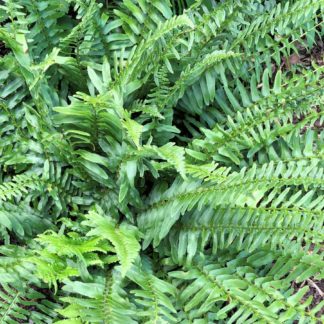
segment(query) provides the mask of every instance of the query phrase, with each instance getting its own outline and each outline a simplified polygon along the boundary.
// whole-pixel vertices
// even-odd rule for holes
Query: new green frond
[[[86,221],[83,222],[84,225],[90,227],[91,229],[87,234],[87,236],[92,236],[107,240],[113,245],[120,263],[121,263],[121,269],[122,275],[125,275],[138,255],[140,247],[138,240],[139,233],[136,227],[126,223],[118,225],[116,223],[114,220],[107,216],[106,217],[95,212],[90,212],[86,217]]]

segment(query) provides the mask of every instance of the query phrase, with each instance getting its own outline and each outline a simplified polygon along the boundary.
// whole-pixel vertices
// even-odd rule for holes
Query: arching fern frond
[[[40,280],[36,277],[34,273],[35,269],[33,264],[26,261],[26,258],[32,254],[31,250],[25,247],[18,246],[13,244],[11,245],[7,244],[0,247],[0,278],[1,284],[10,284],[19,285],[23,286],[26,281],[31,285],[40,285]]]
[[[136,309],[129,301],[125,292],[122,287],[122,280],[119,271],[114,271],[111,273],[107,274],[106,278],[99,276],[96,281],[97,282],[85,283],[78,281],[65,281],[64,291],[69,292],[70,296],[61,298],[62,301],[68,304],[68,306],[59,311],[60,314],[74,322],[80,323],[84,321],[89,321],[92,323],[98,323],[107,322],[116,324],[124,322],[131,323],[136,323],[135,319],[137,318]],[[64,324],[65,320],[57,322]]]
[[[183,271],[170,272],[170,276],[175,277],[179,285],[188,280],[191,283],[181,291],[180,298],[183,304],[184,310],[192,320],[201,318],[204,314],[208,314],[209,320],[214,321],[226,320],[226,322],[231,323],[241,322],[247,320],[252,323],[279,323],[284,321],[304,318],[311,322],[317,321],[315,315],[318,309],[308,310],[307,308],[311,301],[309,298],[305,303],[300,303],[304,295],[307,291],[307,287],[295,293],[289,288],[289,281],[281,280],[275,280],[266,273],[263,275],[251,267],[251,263],[257,264],[258,259],[262,262],[259,266],[266,263],[261,261],[264,255],[258,254],[246,256],[242,255],[231,261],[226,263],[226,260],[201,257],[193,260],[190,265],[184,264]],[[279,286],[281,292],[277,291]]]
[[[38,61],[44,57],[44,52],[53,49],[59,42],[61,37],[66,34],[71,25],[69,25],[67,21],[63,24],[64,18],[68,11],[68,2],[66,1],[55,2],[51,1],[44,1],[40,3],[36,1],[33,0],[29,1],[21,1],[22,6],[26,12],[25,22],[26,22],[31,31],[27,34],[30,44],[31,55]]]
[[[84,94],[79,93],[69,107],[56,107],[55,111],[59,113],[55,117],[55,121],[58,125],[62,125],[71,139],[75,139],[76,144],[86,145],[90,145],[91,148],[98,146],[98,142],[101,136],[108,135],[120,141],[121,136],[121,124],[114,110],[107,105],[107,101],[104,101],[104,98],[100,98],[96,100]],[[116,107],[116,103],[111,95],[104,97],[111,104]],[[73,128],[69,129],[70,124]]]
[[[8,233],[14,233],[21,239],[27,239],[33,237],[34,234],[39,233],[54,226],[50,220],[46,218],[43,214],[31,208],[26,204],[15,205],[7,202],[2,202],[0,208],[0,222],[1,232],[6,233],[5,240],[8,241],[9,237]]]
[[[13,197],[17,196],[21,196],[24,193],[28,192],[27,189],[34,189],[37,187],[36,183],[38,182],[38,178],[36,175],[32,174],[28,175],[24,174],[20,175],[18,175],[13,178],[13,181],[7,182],[3,182],[0,186],[0,196],[1,200],[9,200]]]
[[[323,170],[319,158],[313,158],[315,159],[286,162],[264,164],[259,168],[255,163],[251,168],[247,169],[243,168],[240,172],[234,172],[225,177],[223,176],[226,171],[223,169],[219,172],[212,173],[205,184],[195,181],[182,182],[177,181],[163,194],[158,191],[152,195],[147,209],[138,215],[138,223],[141,230],[147,233],[144,246],[147,246],[154,238],[154,245],[158,245],[161,239],[165,237],[178,218],[188,210],[195,208],[200,208],[207,205],[214,206],[228,205],[237,206],[252,206],[256,207],[260,201],[268,196],[268,192],[272,189],[272,195],[269,196],[269,202],[276,199],[288,186],[301,186],[307,190],[312,189],[316,190],[323,188]],[[170,216],[167,218],[163,217],[166,213]],[[160,197],[157,200],[154,196]]]
[[[138,288],[131,290],[131,294],[135,296],[134,303],[139,305],[139,309],[137,310],[139,318],[142,318],[147,323],[167,322],[172,323],[176,322],[176,310],[170,298],[175,297],[176,292],[174,286],[167,282],[158,278],[152,273],[152,269],[150,269],[150,265],[145,263],[146,264],[133,266],[127,275],[128,278],[138,285]]]
[[[290,86],[282,92],[279,81],[271,91],[269,89],[262,91],[267,95],[261,100],[257,100],[255,104],[251,104],[253,97],[250,99],[245,90],[241,87],[242,101],[250,104],[245,108],[239,104],[235,97],[231,94],[232,101],[237,103],[237,107],[238,111],[235,115],[227,117],[227,124],[228,128],[224,128],[218,123],[213,130],[202,129],[206,137],[206,141],[198,139],[193,142],[194,146],[200,147],[204,150],[212,153],[214,159],[220,161],[225,161],[228,159],[237,164],[242,158],[242,150],[247,150],[249,158],[265,146],[270,146],[277,138],[302,128],[307,124],[312,124],[318,119],[323,118],[321,112],[317,112],[315,108],[323,103],[322,85],[320,80],[310,80],[309,84],[303,82],[303,80],[298,79],[291,83],[304,90],[301,97],[296,91],[292,95]],[[294,119],[302,114],[305,116],[299,123],[293,123]],[[279,117],[283,122],[282,124],[278,122]],[[279,79],[279,71],[275,80]]]
[[[119,8],[114,10],[114,14],[119,17],[122,23],[123,28],[133,43],[137,43],[139,36],[147,34],[152,30],[159,28],[159,24],[163,22],[168,19],[172,18],[172,14],[169,0],[147,2],[143,1],[123,0]]]
[[[2,284],[4,285],[0,285],[1,289],[0,294],[1,299],[0,308],[0,322],[17,324],[22,321],[47,322],[51,322],[56,316],[55,310],[58,306],[58,304],[49,301],[45,295],[35,289],[27,287],[25,288],[17,288],[13,285]]]
[[[205,9],[205,15],[196,17],[197,30],[207,35],[197,39],[203,46],[212,39],[214,48],[216,43],[217,49],[224,49],[224,43],[227,45],[224,50],[245,53],[245,55],[236,59],[230,64],[222,64],[217,69],[209,71],[198,80],[193,86],[186,89],[181,105],[186,112],[200,114],[202,110],[208,110],[208,104],[215,102],[221,106],[225,103],[219,102],[219,95],[227,101],[227,93],[234,90],[239,78],[248,83],[256,76],[257,85],[262,85],[262,77],[266,67],[270,75],[277,70],[274,66],[282,66],[285,61],[289,61],[289,57],[298,56],[298,48],[296,44],[301,43],[308,48],[304,36],[308,35],[308,43],[312,44],[316,38],[316,33],[320,37],[320,17],[317,18],[318,23],[314,25],[314,17],[323,4],[317,1],[300,1],[286,2],[284,6],[280,3],[255,6],[247,1],[226,1],[220,5],[216,5],[214,10]],[[255,12],[254,16],[251,10],[245,14],[245,21],[238,22],[235,18],[245,6],[250,6]],[[269,36],[269,25],[275,26],[274,21],[278,21],[277,27],[272,29]],[[258,14],[258,21],[252,18]],[[224,93],[223,86],[229,89]],[[220,35],[215,36],[218,29]],[[224,113],[229,114],[231,109]],[[298,15],[299,19],[295,19]]]
[[[116,222],[112,219],[99,214],[94,212],[92,212],[86,215],[86,220],[82,223],[92,229],[87,233],[87,236],[93,236],[98,238],[107,240],[112,243],[115,249],[118,258],[121,264],[121,274],[124,276],[131,267],[132,264],[137,257],[139,252],[140,246],[137,238],[139,235],[137,228],[126,223],[121,225],[117,227]]]
[[[215,209],[210,208],[185,214],[170,233],[168,237],[170,241],[171,252],[181,258],[187,253],[190,260],[198,251],[202,251],[207,246],[213,247],[213,253],[230,247],[239,250],[243,249],[248,251],[252,251],[266,245],[271,245],[272,249],[278,247],[283,248],[289,240],[292,244],[296,244],[300,246],[306,242],[313,243],[318,243],[322,242],[324,234],[320,224],[324,222],[322,210],[324,202],[323,196],[307,195],[307,199],[302,199],[302,203],[297,207],[291,207],[296,200],[305,194],[301,190],[291,195],[287,189],[279,198],[270,203],[265,208],[262,203],[260,207],[233,207],[229,206],[219,207]],[[278,205],[280,200],[286,199],[284,206]],[[304,204],[312,207],[308,209]]]
[[[137,323],[133,320],[138,318],[138,314],[135,307],[131,303],[128,299],[126,292],[122,289],[122,278],[119,272],[115,270],[111,274],[109,273],[106,277],[106,281],[105,285],[103,305],[104,313],[104,321],[118,324],[117,323],[127,322],[128,323]]]

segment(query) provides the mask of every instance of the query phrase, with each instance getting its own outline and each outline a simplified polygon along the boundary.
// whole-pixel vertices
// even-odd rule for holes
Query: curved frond
[[[147,233],[144,246],[147,246],[153,238],[155,246],[166,236],[170,229],[183,213],[197,207],[198,211],[203,206],[209,205],[214,207],[219,206],[230,205],[239,207],[244,206],[252,206],[256,207],[262,199],[266,201],[265,205],[277,199],[279,203],[285,196],[290,187],[301,186],[307,190],[312,189],[316,190],[323,188],[323,169],[321,165],[320,155],[317,158],[295,161],[264,164],[260,168],[255,164],[250,168],[244,168],[239,172],[233,172],[224,177],[225,170],[221,168],[219,173],[216,169],[208,178],[209,181],[203,183],[196,181],[181,182],[177,180],[163,195],[160,191],[157,201],[152,194],[148,209],[139,214],[138,223],[141,230]],[[168,214],[168,218],[163,217]]]

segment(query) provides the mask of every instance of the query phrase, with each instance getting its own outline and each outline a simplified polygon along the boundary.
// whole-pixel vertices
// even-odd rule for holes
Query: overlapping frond
[[[181,291],[180,296],[184,309],[191,319],[199,318],[208,313],[208,321],[220,321],[225,319],[229,323],[240,323],[246,320],[252,323],[278,323],[296,319],[303,319],[312,322],[316,322],[316,313],[320,308],[307,309],[312,299],[308,299],[305,303],[300,303],[307,290],[307,286],[295,294],[290,288],[289,280],[276,280],[266,272],[262,276],[258,271],[271,257],[265,261],[266,254],[258,253],[253,255],[239,256],[231,261],[210,259],[205,257],[197,257],[188,265],[184,264],[182,271],[171,272],[170,276],[175,277],[179,285],[188,280],[190,284]],[[282,292],[278,292],[278,286]],[[257,271],[254,266],[259,267]]]
[[[4,323],[19,323],[22,321],[49,322],[53,320],[56,316],[55,309],[58,305],[53,302],[50,302],[44,294],[32,288],[17,288],[12,285],[2,284],[0,295],[1,299],[0,308],[1,312],[0,317],[0,321]]]
[[[310,192],[307,197],[311,197],[313,189],[315,194],[314,197],[317,199],[316,190],[323,188],[323,170],[320,157],[302,160],[274,163],[273,161],[260,167],[255,164],[249,168],[242,168],[240,172],[233,172],[225,176],[227,170],[222,168],[211,173],[205,182],[197,181],[186,181],[188,182],[175,181],[171,187],[164,193],[160,191],[154,192],[150,198],[147,209],[139,214],[138,219],[138,223],[141,230],[147,233],[144,245],[147,246],[153,238],[156,246],[168,233],[170,229],[176,222],[182,214],[195,208],[201,209],[205,205],[214,207],[227,205],[237,207],[237,211],[241,207],[247,206],[256,207],[260,204],[267,206],[274,200],[277,207],[289,192],[289,188],[299,187]],[[294,202],[302,192],[297,192],[292,201],[295,206],[299,204]],[[321,200],[318,200],[321,210]],[[168,219],[163,215],[168,214]]]

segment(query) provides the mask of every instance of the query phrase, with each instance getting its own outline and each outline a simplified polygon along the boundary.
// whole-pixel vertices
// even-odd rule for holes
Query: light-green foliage
[[[290,62],[301,50],[310,54],[323,34],[323,0],[211,0],[126,0],[106,1],[84,0],[4,0],[0,6],[0,49],[9,49],[0,61],[0,323],[59,323],[64,324],[99,323],[119,324],[138,323],[318,323],[324,320],[318,316],[324,302],[315,305],[308,293],[307,279],[323,280],[323,211],[324,203],[323,134],[319,125],[323,124],[323,66]]]

